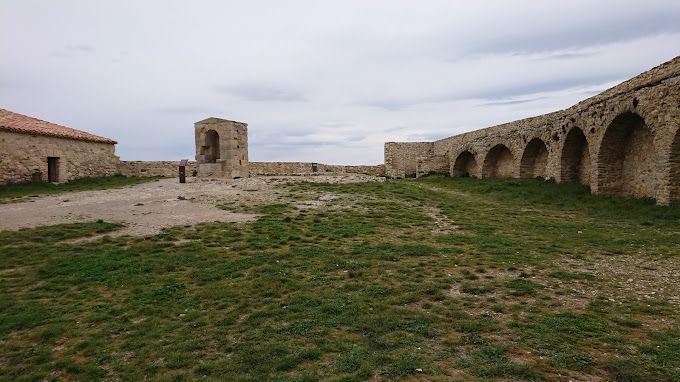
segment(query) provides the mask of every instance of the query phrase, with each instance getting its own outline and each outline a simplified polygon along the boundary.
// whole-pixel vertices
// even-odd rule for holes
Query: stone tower
[[[195,123],[195,133],[196,159],[198,166],[198,177],[204,177],[230,178],[249,177],[248,158],[247,124],[239,122],[216,118],[209,118]]]

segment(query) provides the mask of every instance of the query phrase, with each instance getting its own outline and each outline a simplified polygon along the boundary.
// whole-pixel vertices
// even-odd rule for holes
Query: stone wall
[[[174,177],[178,177],[178,171],[179,161],[120,161],[117,167],[117,170],[119,174],[127,176],[151,176]],[[197,164],[194,160],[187,163],[186,172],[186,176],[192,176],[194,172],[198,170]]]
[[[48,157],[56,158],[57,182],[64,182],[82,177],[89,177],[113,175],[117,173],[118,158],[115,154],[115,145],[111,144],[36,135],[21,134],[7,131],[0,131],[0,184],[27,182],[38,179],[48,182]]]
[[[392,178],[402,178],[408,176],[415,176],[417,172],[417,164],[418,158],[427,157],[434,154],[433,152],[434,146],[433,142],[387,142],[384,146],[385,175]]]
[[[118,173],[128,176],[153,176],[178,177],[178,167],[179,161],[120,161],[117,168]],[[249,162],[250,176],[265,175],[304,175],[313,174],[313,164],[310,162]],[[377,176],[384,176],[384,165],[366,166],[356,166],[330,165],[318,163],[316,173],[320,174],[345,173],[350,173],[365,174]],[[186,172],[187,176],[192,176],[193,172],[198,170],[198,164],[194,161],[190,161],[187,165]]]
[[[333,165],[324,164],[320,163],[316,163],[316,172],[313,169],[315,165],[311,162],[249,162],[250,175],[304,175],[316,173],[320,174],[345,173],[350,173],[365,174],[377,176],[384,176],[384,165],[368,166],[355,166]]]
[[[418,177],[429,174],[449,174],[449,159],[448,155],[429,155],[427,156],[421,156],[417,158],[416,165],[416,177]]]
[[[385,166],[381,164],[382,165],[348,165],[344,166],[344,172],[346,173],[359,174],[363,174],[375,176],[385,176]]]
[[[396,177],[413,172],[420,163],[426,163],[428,156],[432,162],[440,161],[442,157],[448,157],[450,175],[455,176],[500,177],[541,177],[558,181],[578,181],[591,187],[592,193],[655,198],[660,205],[680,200],[678,181],[680,146],[678,135],[680,131],[680,56],[653,69],[564,110],[491,127],[454,136],[433,142],[401,143],[390,142],[385,144],[385,171],[388,176]]]

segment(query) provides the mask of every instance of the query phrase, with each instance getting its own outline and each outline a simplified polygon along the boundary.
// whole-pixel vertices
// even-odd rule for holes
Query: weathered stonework
[[[338,165],[316,164],[309,162],[249,162],[249,171],[251,176],[263,175],[309,175],[317,173],[320,174],[342,174],[346,173],[359,174],[364,174],[376,176],[384,176],[384,165],[366,166],[348,166]],[[178,177],[178,161],[120,161],[117,166],[117,173],[127,176],[151,176],[174,177]],[[198,163],[194,161],[189,161],[186,168],[186,173],[189,177],[198,172]],[[314,165],[316,165],[317,172],[314,171]]]
[[[434,142],[385,142],[384,151],[385,175],[392,178],[402,178],[408,176],[415,176],[417,171],[417,165],[418,159],[434,155]]]
[[[320,174],[341,174],[345,173],[364,174],[378,176],[384,176],[384,165],[366,166],[357,166],[331,165],[319,163],[303,162],[250,162],[249,167],[251,176],[262,175],[308,175],[317,173]]]
[[[209,118],[195,123],[195,132],[196,160],[198,164],[198,175],[204,177],[233,178],[248,177],[248,153],[247,124],[239,122],[215,118]]]
[[[105,176],[117,174],[118,158],[115,154],[115,147],[113,143],[105,143],[38,135],[32,135],[0,130],[0,184],[28,182],[34,180],[48,181],[48,158],[55,158],[56,170],[53,181],[64,182],[83,177]]]
[[[446,156],[451,176],[527,178],[535,177],[552,178],[559,182],[577,181],[590,186],[592,193],[654,198],[660,205],[680,201],[680,56],[655,68],[564,110],[491,127],[432,142],[398,143],[390,142],[385,145],[385,171],[388,176],[395,177],[423,172],[417,170],[418,163],[428,162],[426,158],[439,163]]]
[[[117,168],[119,174],[127,176],[149,177],[153,176],[170,177],[178,177],[178,170],[179,161],[119,161]],[[198,171],[198,164],[194,161],[188,161],[186,168],[186,175],[191,176]]]

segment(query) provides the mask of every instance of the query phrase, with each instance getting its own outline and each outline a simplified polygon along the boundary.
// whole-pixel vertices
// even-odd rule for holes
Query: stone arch
[[[574,127],[569,132],[566,137],[562,148],[560,168],[560,180],[563,182],[578,182],[586,185],[590,185],[591,163],[590,152],[588,142],[584,133],[580,128]]]
[[[675,137],[672,143],[669,160],[669,195],[670,203],[676,203],[680,204],[680,128],[676,132]]]
[[[598,192],[603,194],[618,195],[627,195],[637,197],[655,197],[658,184],[655,174],[655,159],[656,153],[654,145],[652,132],[646,124],[644,119],[640,115],[630,112],[624,112],[613,119],[607,128],[603,136],[598,153],[597,172],[597,178]]]
[[[545,178],[546,174],[548,158],[548,150],[544,142],[539,138],[534,138],[527,144],[521,159],[520,168],[520,178],[531,178],[538,177]]]
[[[476,175],[477,167],[477,163],[474,154],[467,150],[466,150],[459,154],[454,163],[451,173],[452,177],[467,177]]]
[[[482,174],[482,178],[511,178],[514,174],[514,158],[508,147],[503,144],[497,144],[490,149],[485,158],[483,163]]]
[[[215,163],[217,159],[220,159],[220,152],[219,135],[217,131],[210,129],[205,134],[205,141],[203,146],[201,147],[202,155],[205,155],[205,163]]]

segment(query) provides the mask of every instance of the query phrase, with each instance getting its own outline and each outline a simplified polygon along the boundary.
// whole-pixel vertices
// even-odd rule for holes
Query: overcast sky
[[[193,122],[212,116],[249,123],[250,161],[311,161],[342,164],[382,164],[384,141],[432,140],[500,123],[562,109],[680,54],[680,0],[459,1],[340,0],[336,1],[121,1],[61,1],[0,0],[0,107],[118,140],[117,153],[125,160],[166,160],[195,157]]]

